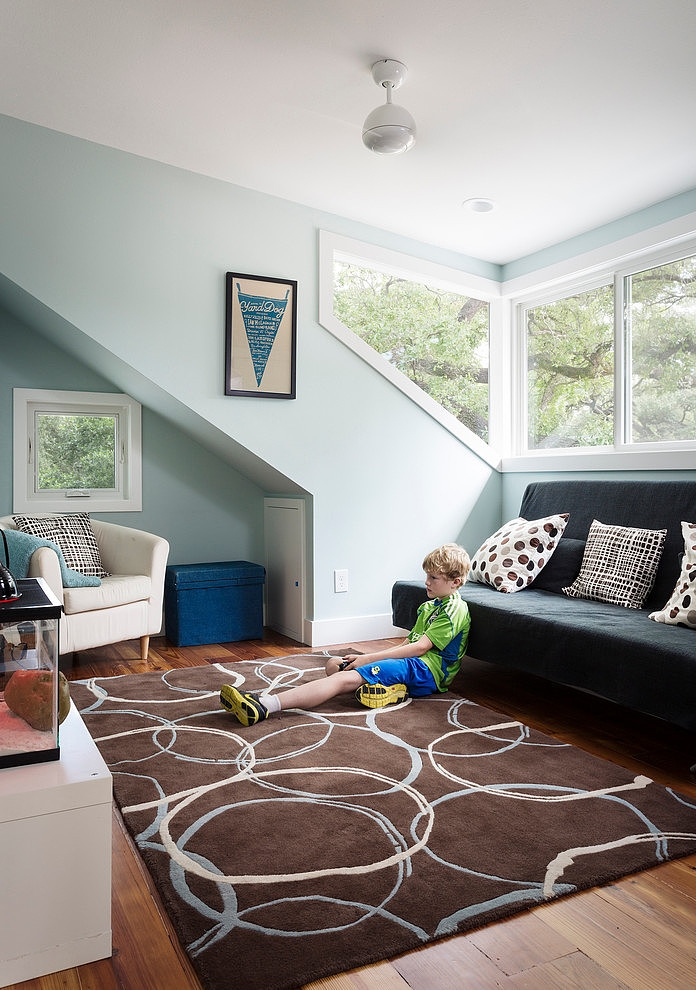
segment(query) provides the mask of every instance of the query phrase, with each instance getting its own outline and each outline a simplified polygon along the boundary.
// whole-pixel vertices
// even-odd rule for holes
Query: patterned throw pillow
[[[109,576],[102,564],[99,548],[87,513],[73,513],[65,515],[56,515],[36,517],[17,515],[12,517],[18,530],[56,543],[62,551],[67,567],[88,576],[104,577]]]
[[[664,544],[666,530],[654,530],[606,525],[595,519],[591,524],[579,575],[569,587],[563,588],[563,592],[570,597],[595,600],[631,608],[641,608],[653,585]]]
[[[566,512],[531,521],[520,517],[509,521],[484,542],[474,556],[469,575],[469,581],[486,584],[504,593],[513,593],[528,587],[550,558],[565,528],[569,516]]]
[[[684,553],[680,577],[670,598],[662,610],[650,613],[649,618],[658,622],[683,626],[696,630],[696,524],[682,521],[682,532],[684,539]]]

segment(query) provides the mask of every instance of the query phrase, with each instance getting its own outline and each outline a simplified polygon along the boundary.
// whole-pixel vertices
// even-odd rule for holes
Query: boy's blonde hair
[[[459,577],[464,584],[470,569],[470,559],[468,553],[459,545],[452,543],[448,543],[437,548],[430,552],[425,558],[422,565],[423,570],[427,573],[442,574],[450,580]]]

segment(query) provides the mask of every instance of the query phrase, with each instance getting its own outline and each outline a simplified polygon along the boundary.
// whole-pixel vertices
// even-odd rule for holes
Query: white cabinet
[[[266,581],[265,585],[266,607],[265,625],[301,643],[308,642],[304,631],[306,562],[305,537],[305,501],[301,499],[266,497],[264,501],[264,520]]]
[[[5,986],[111,956],[111,846],[112,778],[108,769],[74,706],[60,728],[60,757],[59,761],[0,769],[0,986]]]

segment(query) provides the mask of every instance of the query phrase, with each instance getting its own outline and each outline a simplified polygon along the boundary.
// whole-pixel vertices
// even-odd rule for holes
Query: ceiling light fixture
[[[474,197],[464,201],[462,205],[470,211],[477,213],[487,213],[492,211],[496,207],[493,201],[487,198],[479,197]]]
[[[403,107],[392,103],[392,92],[401,85],[407,74],[407,68],[403,63],[390,59],[382,59],[372,65],[372,76],[375,83],[386,89],[386,104],[380,106],[370,113],[364,123],[362,133],[363,142],[368,149],[378,154],[385,155],[399,154],[407,151],[415,145],[416,126],[412,117]]]

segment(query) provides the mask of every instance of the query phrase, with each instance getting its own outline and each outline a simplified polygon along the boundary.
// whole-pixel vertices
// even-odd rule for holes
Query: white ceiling
[[[690,0],[107,0],[0,0],[0,113],[282,197],[495,263],[504,263],[696,187],[696,2]],[[410,74],[394,98],[411,112],[419,126],[417,146],[406,155],[382,158],[368,152],[361,143],[361,124],[369,111],[385,100],[369,74],[372,63],[383,56],[404,61]],[[469,197],[491,197],[498,207],[491,214],[472,214],[460,206]]]

